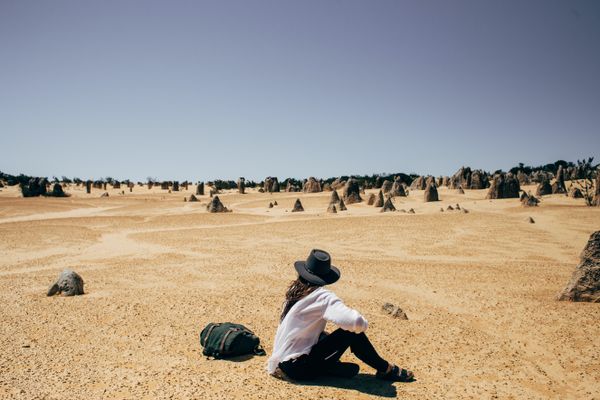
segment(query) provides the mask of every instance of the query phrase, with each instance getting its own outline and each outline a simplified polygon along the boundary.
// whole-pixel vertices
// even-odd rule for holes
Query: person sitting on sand
[[[332,265],[330,255],[323,250],[313,249],[306,261],[297,261],[294,265],[299,277],[289,286],[275,339],[272,356],[268,360],[267,371],[277,378],[303,381],[326,375],[353,377],[358,373],[359,368],[357,364],[340,362],[340,357],[348,348],[362,361],[376,370],[376,377],[388,381],[408,382],[413,380],[413,373],[405,369],[401,369],[380,357],[365,334],[368,324],[367,320],[358,312],[348,307],[331,291],[323,287],[337,281],[340,276],[339,269]],[[327,335],[324,331],[327,321],[334,323],[340,328]]]

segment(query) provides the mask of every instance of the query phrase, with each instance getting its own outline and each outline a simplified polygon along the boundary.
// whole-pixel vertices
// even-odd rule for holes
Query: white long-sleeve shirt
[[[364,332],[368,326],[367,320],[358,312],[348,307],[332,292],[324,288],[320,287],[294,304],[278,327],[275,338],[272,354],[268,361],[267,370],[271,374],[275,371],[279,363],[309,353],[312,347],[316,344],[328,321],[333,323],[343,329],[357,333]]]

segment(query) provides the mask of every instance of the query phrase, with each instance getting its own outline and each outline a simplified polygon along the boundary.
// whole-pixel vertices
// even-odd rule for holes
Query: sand
[[[396,209],[415,208],[416,214],[384,213],[364,203],[349,205],[347,212],[325,213],[330,193],[304,194],[287,193],[261,194],[250,188],[245,196],[230,191],[218,196],[233,213],[209,215],[205,209],[210,197],[201,195],[197,204],[182,201],[196,189],[171,193],[136,186],[132,193],[109,189],[110,198],[99,198],[102,190],[85,191],[74,186],[66,188],[72,198],[19,198],[15,187],[0,191],[0,399],[62,399],[67,397],[97,399],[275,399],[403,398],[600,399],[600,304],[557,302],[555,297],[568,281],[591,232],[600,228],[600,208],[587,208],[582,201],[556,195],[544,197],[540,207],[525,209],[514,199],[485,201],[485,191],[467,191],[463,196],[450,189],[439,188],[440,202],[423,204],[423,191],[412,191],[408,198],[395,199]],[[258,334],[270,354],[286,286],[296,277],[291,263],[306,257],[311,248],[328,249],[343,276],[332,288],[348,305],[361,311],[371,324],[367,333],[383,357],[415,372],[417,382],[388,384],[374,379],[369,368],[361,363],[361,374],[352,380],[328,378],[313,384],[300,385],[274,379],[265,373],[266,357],[256,357],[240,362],[205,359],[197,337],[207,322],[231,321],[245,324]],[[75,297],[45,297],[46,290],[64,268],[73,268],[84,278],[86,295]],[[408,321],[393,319],[380,309],[386,301],[399,306],[408,314]],[[457,202],[470,213],[438,211]],[[289,213],[298,196],[307,212]],[[270,210],[267,204],[275,199],[280,204]],[[351,353],[342,359],[356,361]]]

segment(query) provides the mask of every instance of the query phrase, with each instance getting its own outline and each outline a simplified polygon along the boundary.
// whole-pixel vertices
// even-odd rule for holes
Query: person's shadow
[[[341,378],[329,376],[322,376],[310,381],[294,381],[291,383],[306,386],[326,386],[345,389],[355,390],[367,394],[390,398],[397,397],[397,389],[391,382],[375,378],[375,376],[371,374],[366,374],[360,373],[351,379],[345,378]]]

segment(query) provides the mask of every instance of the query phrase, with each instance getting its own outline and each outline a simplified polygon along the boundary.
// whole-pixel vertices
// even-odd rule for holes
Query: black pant
[[[335,363],[339,360],[341,356],[348,348],[362,361],[373,368],[378,371],[385,371],[389,363],[379,356],[367,337],[364,333],[355,333],[341,329],[338,329],[321,340],[313,346],[309,354],[300,356],[300,357],[280,363],[279,366],[283,372],[291,378],[297,380],[302,380],[311,379],[323,374]]]

